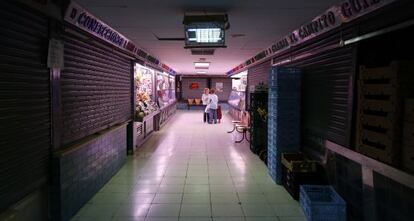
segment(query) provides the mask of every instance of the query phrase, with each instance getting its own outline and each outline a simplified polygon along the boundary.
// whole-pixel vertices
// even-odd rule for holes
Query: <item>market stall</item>
[[[161,72],[150,67],[141,65],[137,63],[134,67],[135,91],[135,104],[136,108],[135,110],[134,137],[135,139],[134,144],[135,148],[141,146],[152,133],[152,132],[160,129],[170,117],[174,114],[176,109],[175,86],[175,77],[165,72]]]
[[[135,102],[136,106],[135,113],[134,134],[135,140],[135,147],[139,147],[149,136],[153,132],[156,127],[154,123],[154,118],[160,113],[158,104],[155,101],[154,85],[155,73],[153,69],[143,66],[137,63],[134,67],[135,91]]]
[[[232,90],[228,99],[229,109],[229,113],[232,117],[236,119],[240,119],[241,113],[246,110],[245,104],[246,105],[245,99],[246,101],[246,97],[247,77],[247,70],[236,75],[232,76]]]
[[[157,97],[158,103],[160,107],[160,114],[158,118],[157,117],[156,128],[160,129],[175,112],[176,110],[175,86],[175,77],[164,72],[163,73],[159,72],[157,74]]]

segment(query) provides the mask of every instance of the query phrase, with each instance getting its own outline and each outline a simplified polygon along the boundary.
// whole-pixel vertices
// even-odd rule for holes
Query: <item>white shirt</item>
[[[204,105],[208,105],[210,99],[210,95],[208,94],[204,94],[203,92],[202,97],[202,104]]]
[[[207,109],[217,109],[218,107],[218,96],[215,94],[210,94],[210,101],[207,106]]]

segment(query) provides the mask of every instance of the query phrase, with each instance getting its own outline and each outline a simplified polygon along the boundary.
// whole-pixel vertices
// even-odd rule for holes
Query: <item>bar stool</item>
[[[231,121],[233,125],[233,129],[229,131],[227,131],[227,133],[231,133],[235,131],[236,129],[236,125],[242,123],[242,121],[238,120],[233,120]]]
[[[235,143],[241,143],[245,138],[247,142],[250,142],[247,136],[247,131],[249,131],[250,127],[246,125],[242,125],[238,124],[235,127],[235,129],[237,132],[242,133],[242,139],[238,141],[235,141]]]

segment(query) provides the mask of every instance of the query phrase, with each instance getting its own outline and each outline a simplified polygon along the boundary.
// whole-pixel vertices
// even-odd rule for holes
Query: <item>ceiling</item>
[[[155,56],[181,74],[196,74],[193,63],[203,57],[211,64],[207,74],[223,74],[256,54],[296,28],[320,14],[331,6],[341,1],[338,0],[146,0],[74,0],[86,9],[137,44],[146,51]],[[184,12],[191,11],[225,12],[229,15],[230,29],[226,31],[226,48],[216,49],[215,54],[208,56],[191,55],[191,51],[184,48],[184,41],[158,41],[154,35],[163,38],[182,38],[184,34],[183,20]],[[244,37],[231,37],[235,34],[244,34]]]

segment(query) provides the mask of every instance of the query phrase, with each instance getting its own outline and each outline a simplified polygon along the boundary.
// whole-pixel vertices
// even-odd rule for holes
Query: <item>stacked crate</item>
[[[294,152],[299,150],[300,142],[300,107],[301,75],[300,70],[295,68],[273,67],[269,74],[268,115],[268,166],[269,173],[274,181],[279,184],[282,184],[282,175],[281,152]]]
[[[305,184],[324,184],[324,180],[323,180],[321,171],[317,171],[317,165],[316,161],[310,161],[306,159],[302,153],[282,153],[282,163],[283,185],[285,188],[295,200],[299,200],[299,186]]]
[[[403,156],[403,165],[404,169],[412,173],[414,173],[414,99],[406,99],[404,103],[405,108],[404,106],[403,128],[402,150]]]
[[[400,86],[398,78],[397,69],[395,65],[391,65],[387,67],[375,68],[369,68],[361,67],[360,72],[360,77],[358,83],[358,103],[356,141],[357,147],[357,151],[375,159],[382,161],[398,167],[399,157],[399,141],[398,137],[401,132],[398,124],[400,116],[401,105],[399,101],[400,94],[399,87]]]

